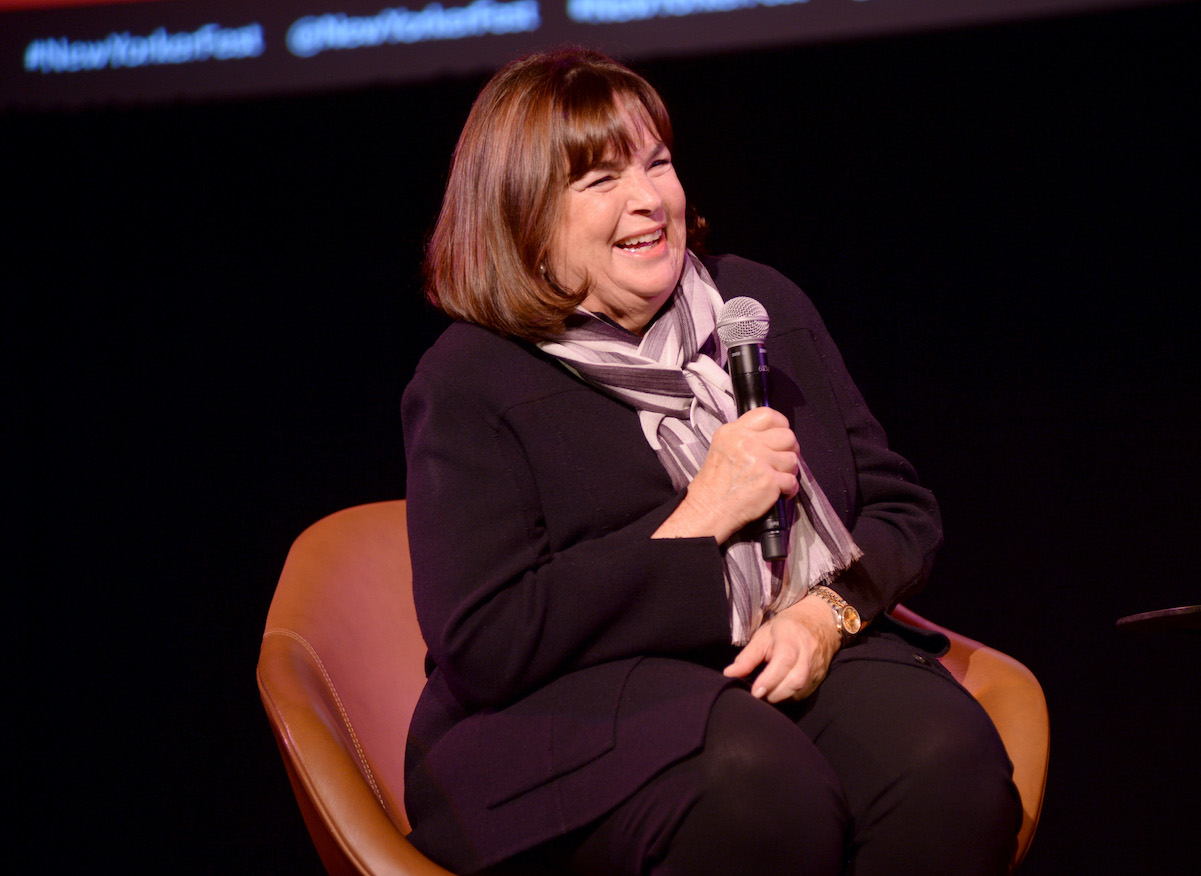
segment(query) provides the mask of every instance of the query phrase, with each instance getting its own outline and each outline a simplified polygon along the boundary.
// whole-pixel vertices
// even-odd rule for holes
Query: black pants
[[[707,876],[745,873],[757,876],[816,874],[956,876],[1005,873],[1015,842],[1022,811],[1005,750],[987,714],[930,655],[892,633],[875,633],[840,651],[818,691],[807,700],[771,706],[734,687],[720,695],[711,714],[704,747],[695,755],[668,768],[600,821],[516,859],[495,872],[526,873],[546,869],[592,876]]]

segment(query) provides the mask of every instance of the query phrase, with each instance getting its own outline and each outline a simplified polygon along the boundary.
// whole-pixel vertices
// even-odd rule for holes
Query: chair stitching
[[[300,643],[314,660],[328,688],[332,694],[345,728],[349,733],[366,778],[382,808],[387,809],[382,793],[375,779],[371,768],[334,683],[318,653],[305,637],[298,633],[284,628],[265,632],[264,639],[273,635],[285,635]]]

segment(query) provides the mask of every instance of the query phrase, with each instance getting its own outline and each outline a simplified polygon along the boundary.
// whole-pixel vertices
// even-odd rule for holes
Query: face
[[[675,172],[668,150],[644,121],[629,116],[626,121],[636,133],[634,150],[629,161],[605,161],[568,185],[561,211],[562,218],[551,242],[549,264],[552,275],[563,286],[577,289],[586,278],[593,284],[583,306],[590,311],[603,313],[630,331],[640,332],[673,292],[681,274],[686,245],[685,194]]]

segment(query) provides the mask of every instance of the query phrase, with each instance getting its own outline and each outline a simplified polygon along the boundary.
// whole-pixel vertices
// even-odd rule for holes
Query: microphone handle
[[[769,406],[767,383],[768,368],[765,349],[762,343],[755,342],[732,347],[728,350],[729,366],[739,416],[755,408]],[[760,543],[764,559],[769,560],[784,559],[787,555],[787,534],[783,522],[787,519],[783,497],[780,497],[773,508],[751,524],[752,532]]]

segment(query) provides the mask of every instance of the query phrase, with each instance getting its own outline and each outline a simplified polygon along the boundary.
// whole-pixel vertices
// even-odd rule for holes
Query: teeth
[[[618,246],[628,249],[658,241],[662,235],[662,230],[625,239],[619,242]]]

